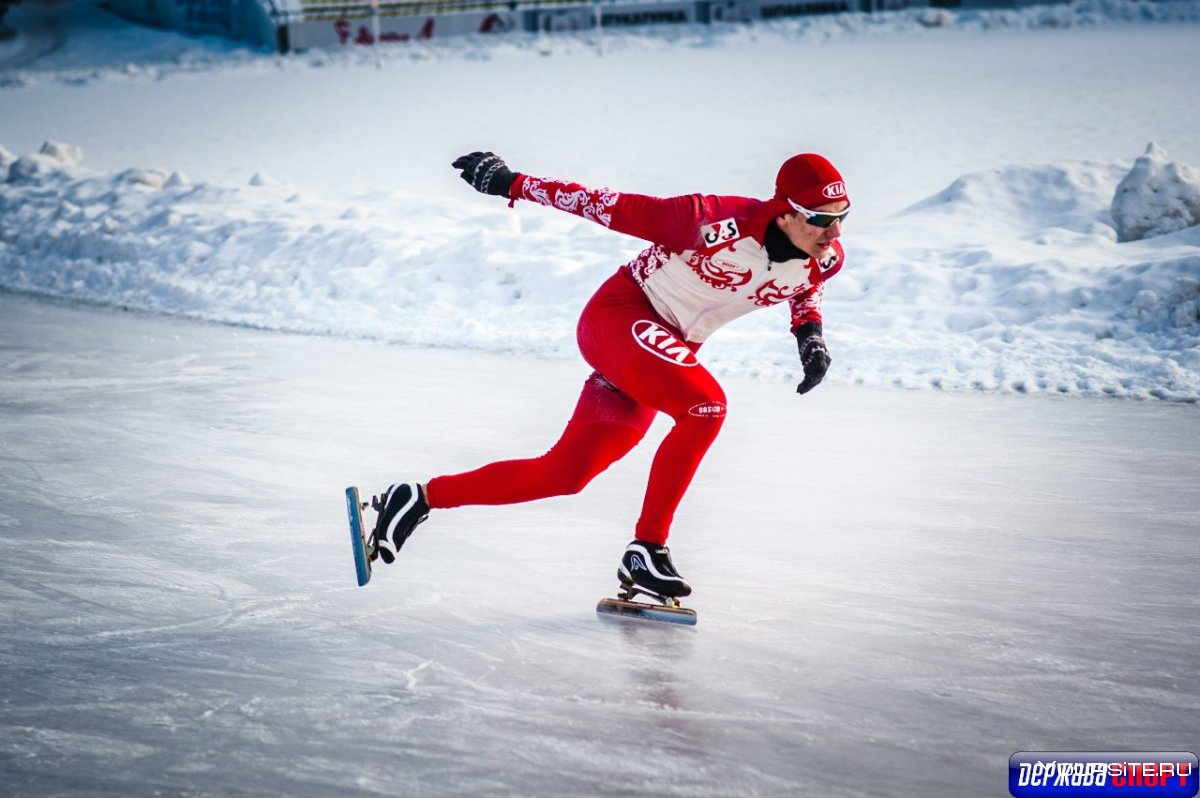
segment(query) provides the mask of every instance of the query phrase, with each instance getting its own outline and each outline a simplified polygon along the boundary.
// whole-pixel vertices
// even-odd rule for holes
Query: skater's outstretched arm
[[[702,248],[704,227],[736,216],[755,201],[739,197],[724,197],[695,194],[666,198],[614,191],[606,188],[593,189],[574,182],[533,176],[511,171],[502,159],[490,152],[475,152],[456,159],[452,165],[464,180],[481,193],[531,201],[587,219],[619,232],[661,245],[673,251]]]

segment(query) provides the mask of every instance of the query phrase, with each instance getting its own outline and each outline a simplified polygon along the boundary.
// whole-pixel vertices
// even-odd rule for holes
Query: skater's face
[[[821,259],[827,255],[835,240],[840,237],[842,230],[842,219],[835,219],[826,226],[821,226],[831,220],[818,215],[811,220],[798,210],[779,217],[778,225],[794,246],[811,256]],[[850,206],[846,200],[820,206],[808,210],[821,214],[840,214]]]

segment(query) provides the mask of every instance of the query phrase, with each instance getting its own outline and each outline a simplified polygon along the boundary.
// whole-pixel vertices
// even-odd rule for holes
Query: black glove
[[[825,375],[832,361],[822,337],[822,325],[816,322],[809,322],[799,326],[795,332],[799,353],[805,377],[796,389],[799,394],[805,394],[818,385]]]
[[[508,197],[510,188],[517,175],[509,169],[500,157],[491,152],[474,152],[458,158],[452,163],[452,167],[461,171],[461,178],[478,191],[485,194]]]

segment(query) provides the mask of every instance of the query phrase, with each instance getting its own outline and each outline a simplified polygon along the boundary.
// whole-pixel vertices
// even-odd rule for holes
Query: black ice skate
[[[386,563],[394,561],[394,553],[386,547],[389,538],[397,554],[418,525],[427,519],[430,510],[421,487],[415,483],[399,483],[390,486],[385,493],[372,499],[372,506],[378,513],[375,527],[368,542]]]
[[[697,619],[694,609],[680,607],[679,598],[691,595],[691,586],[676,572],[667,547],[635,540],[626,547],[618,572],[621,589],[617,598],[602,599],[596,607],[599,614],[694,625]],[[639,596],[645,596],[658,603],[654,604],[634,601]]]
[[[626,548],[618,572],[618,577],[623,587],[636,589],[640,592],[653,597],[664,598],[676,598],[689,596],[692,591],[691,587],[677,572],[671,560],[668,548],[634,539]]]
[[[346,489],[347,506],[357,579],[360,587],[368,583],[372,574],[372,563],[378,558],[387,563],[394,563],[395,553],[386,545],[389,538],[397,552],[419,524],[426,520],[430,509],[420,486],[415,483],[399,483],[390,487],[384,494],[373,497],[370,504],[361,501],[358,488],[352,486]],[[374,529],[368,532],[363,522],[362,513],[370,505],[378,514]]]

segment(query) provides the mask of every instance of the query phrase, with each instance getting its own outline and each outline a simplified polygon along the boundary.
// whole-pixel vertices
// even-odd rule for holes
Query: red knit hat
[[[809,209],[835,202],[849,201],[842,176],[827,159],[817,154],[803,153],[790,158],[781,166],[776,179],[776,199],[788,200]]]

